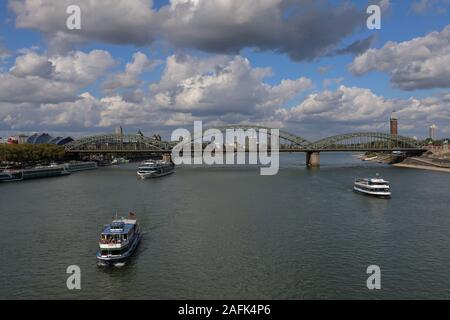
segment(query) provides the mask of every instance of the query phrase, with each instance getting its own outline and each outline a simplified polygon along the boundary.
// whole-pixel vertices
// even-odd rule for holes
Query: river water
[[[281,155],[281,169],[277,176],[260,176],[258,168],[245,167],[233,168],[179,167],[174,175],[160,179],[141,181],[136,178],[136,164],[105,168],[64,177],[0,185],[0,232],[2,252],[0,267],[0,298],[7,299],[319,299],[450,298],[450,174],[437,172],[395,168],[376,164],[363,163],[349,154],[321,154],[321,169],[310,170],[304,167],[304,154]],[[122,268],[99,268],[96,263],[97,240],[102,227],[117,213],[125,215],[129,210],[137,213],[145,236],[134,258]],[[374,199],[352,193],[354,177],[373,175],[378,172],[392,183],[393,198],[389,200]],[[381,291],[369,291],[366,286],[368,265],[378,265],[381,269]],[[68,265],[78,265],[81,269],[81,290],[69,291],[66,286]]]

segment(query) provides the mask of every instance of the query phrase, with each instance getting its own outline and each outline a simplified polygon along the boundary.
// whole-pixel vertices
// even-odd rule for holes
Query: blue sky
[[[34,7],[20,0],[0,2],[0,49],[4,56],[0,68],[5,80],[16,80],[9,74],[17,63],[17,58],[33,52],[36,56],[49,58],[69,56],[75,52],[89,53],[96,50],[108,53],[114,62],[93,80],[84,82],[73,91],[78,95],[89,92],[99,105],[110,103],[112,96],[122,100],[114,110],[123,111],[123,115],[102,121],[106,114],[111,114],[110,106],[102,106],[105,110],[86,119],[70,121],[68,114],[74,112],[76,98],[61,99],[61,102],[35,99],[2,99],[2,92],[0,87],[0,132],[6,134],[18,132],[47,131],[76,135],[91,132],[107,132],[119,124],[131,129],[144,128],[147,132],[162,131],[185,122],[185,126],[189,126],[192,119],[200,119],[213,124],[233,121],[266,123],[285,127],[295,131],[305,131],[305,136],[321,136],[314,129],[317,125],[324,126],[327,131],[339,133],[350,130],[354,126],[363,129],[386,130],[383,120],[389,113],[390,109],[404,108],[405,135],[425,136],[428,125],[437,121],[442,134],[450,134],[448,120],[448,99],[435,102],[440,106],[432,109],[440,113],[445,121],[423,115],[415,115],[408,101],[412,99],[422,100],[437,99],[449,93],[448,86],[432,79],[425,85],[400,84],[390,80],[395,76],[387,69],[377,70],[377,66],[356,75],[349,67],[362,52],[347,54],[333,54],[338,50],[346,47],[358,40],[375,37],[369,48],[377,50],[378,59],[383,63],[382,48],[390,41],[399,44],[420,37],[425,37],[433,32],[442,32],[450,23],[450,6],[448,1],[416,1],[420,6],[413,7],[415,2],[388,0],[388,8],[382,12],[382,30],[368,30],[364,24],[354,27],[337,41],[330,41],[328,54],[314,54],[305,58],[296,58],[292,56],[302,51],[302,44],[291,52],[290,48],[296,45],[292,42],[271,45],[274,39],[262,40],[261,45],[250,39],[241,40],[220,31],[216,37],[224,36],[223,43],[236,41],[238,48],[210,50],[208,43],[194,35],[192,42],[196,44],[186,46],[182,32],[174,27],[168,31],[157,31],[154,40],[139,45],[131,38],[128,44],[124,39],[110,41],[106,31],[95,31],[91,24],[88,31],[96,36],[81,35],[68,49],[55,46],[52,41],[56,34],[50,29],[56,24],[33,18],[46,14],[44,8]],[[169,78],[168,57],[188,56],[198,63],[219,56],[224,56],[221,67],[232,69],[234,58],[238,56],[247,59],[250,66],[249,75],[245,74],[239,77],[256,82],[246,91],[255,91],[272,98],[271,93],[264,91],[264,87],[278,87],[284,80],[309,79],[312,85],[305,88],[299,84],[292,89],[297,92],[289,92],[290,98],[274,97],[274,105],[264,106],[265,102],[239,92],[236,107],[227,108],[217,94],[233,95],[233,91],[225,91],[232,85],[224,84],[224,88],[219,88],[221,80],[212,67],[205,67],[205,71],[193,71],[170,88],[161,84],[165,73]],[[327,92],[339,94],[341,86],[369,90],[375,96],[388,101],[389,105],[383,104],[384,112],[373,112],[373,121],[368,117],[353,118],[333,117],[332,112],[322,113],[314,112],[314,106],[322,109],[321,99],[315,99],[310,95],[321,95]],[[140,84],[114,88],[114,92],[105,93],[105,81],[112,80],[118,74],[122,74],[137,52],[143,53],[151,67],[143,69],[138,76]],[[201,87],[201,93],[182,88],[186,80],[201,79],[212,86]],[[355,92],[345,92],[340,95],[343,110],[364,111],[365,106],[348,106],[356,101],[342,101]],[[165,115],[157,122],[124,119],[132,112],[140,113],[141,120],[147,116],[153,119],[152,112]],[[168,1],[158,0],[153,3],[153,12],[162,12],[171,5]],[[143,100],[124,101],[123,91],[137,93]],[[155,99],[158,94],[162,98],[169,98],[180,102],[159,106]],[[345,3],[338,1],[324,1],[323,10],[327,7],[337,9]],[[354,0],[355,10],[364,13],[368,2]],[[53,109],[60,113],[59,118],[52,122],[47,109]],[[191,33],[203,31],[193,21],[184,28],[192,28]],[[270,68],[271,72],[260,78],[254,70]],[[201,95],[201,100],[193,100],[205,106],[189,105],[192,96]],[[267,8],[255,8],[256,13],[270,11],[271,1],[267,0]],[[252,17],[249,24],[264,26],[264,22]],[[448,42],[437,54],[447,57]],[[229,16],[230,26],[225,25],[228,17],[224,17],[224,29],[235,27],[232,23],[233,17]],[[22,13],[29,20],[23,25],[17,22]],[[103,29],[108,29],[108,18],[98,22]],[[239,108],[248,103],[250,109],[239,115]],[[419,61],[416,56],[410,63],[426,64],[428,60]],[[20,77],[37,77],[38,75],[21,73]],[[200,7],[194,19],[202,20]],[[33,120],[24,116],[25,111],[33,114]],[[84,112],[96,108],[82,106]],[[176,96],[181,89],[187,96]],[[12,7],[12,1],[24,5]],[[239,70],[245,62],[236,62]],[[159,89],[148,90],[153,83]],[[42,1],[50,7],[53,1]],[[278,34],[281,38],[295,35]],[[89,13],[88,19],[95,17],[95,13]],[[244,117],[254,113],[261,113],[255,116]],[[405,56],[405,69],[409,58]],[[318,37],[328,38],[328,33]],[[306,25],[299,17],[300,25]],[[111,33],[116,28],[111,24]],[[193,2],[192,7],[201,6]],[[83,1],[71,1],[79,2],[83,8]],[[115,13],[111,12],[111,22]],[[279,118],[280,113],[287,114]],[[203,23],[202,28],[209,28]],[[432,47],[430,55],[434,54]]]

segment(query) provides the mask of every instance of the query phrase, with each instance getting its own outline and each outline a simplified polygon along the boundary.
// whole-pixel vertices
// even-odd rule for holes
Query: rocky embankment
[[[450,161],[436,159],[432,159],[419,157],[410,157],[412,158],[407,158],[403,161],[392,165],[396,167],[410,168],[435,171],[446,172],[450,173]]]

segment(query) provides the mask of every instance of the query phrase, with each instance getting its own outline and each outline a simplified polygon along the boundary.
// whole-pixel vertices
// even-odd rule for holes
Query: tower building
[[[395,115],[394,112],[391,116],[390,121],[390,131],[391,135],[398,135],[398,119]]]

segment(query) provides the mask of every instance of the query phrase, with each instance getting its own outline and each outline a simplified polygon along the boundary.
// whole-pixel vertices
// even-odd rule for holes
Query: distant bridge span
[[[419,146],[416,140],[408,137],[377,132],[362,132],[343,134],[325,138],[314,142],[310,142],[305,138],[280,130],[279,134],[280,152],[303,152],[307,153],[307,164],[312,166],[319,165],[319,152],[379,152],[383,151],[388,152],[396,151],[413,152],[419,153],[426,151]],[[172,142],[162,141],[140,135],[124,135],[111,134],[86,137],[72,142],[65,146],[66,151],[70,153],[83,154],[159,154],[170,153],[172,149],[178,142]],[[228,130],[245,130],[253,129],[257,131],[264,129],[270,133],[271,128],[267,127],[248,125],[229,125],[231,126],[218,127],[214,128],[224,133]]]
[[[306,148],[307,146],[311,144],[308,140],[304,138],[287,132],[279,129],[279,136],[280,140],[283,140],[290,143],[294,146],[298,147],[300,149]],[[273,128],[261,126],[243,125],[229,125],[227,126],[215,127],[210,129],[215,129],[220,131],[225,134],[227,130],[245,130],[254,129],[256,132],[262,129],[267,130],[268,135]],[[209,129],[206,128],[203,133],[204,133]]]
[[[93,154],[113,154],[136,153],[164,153],[171,152],[173,145],[173,143],[158,140],[154,138],[151,138],[136,134],[137,135],[125,135],[109,134],[107,135],[98,135],[86,137],[76,140],[66,145],[65,146],[65,150],[70,153]]]

